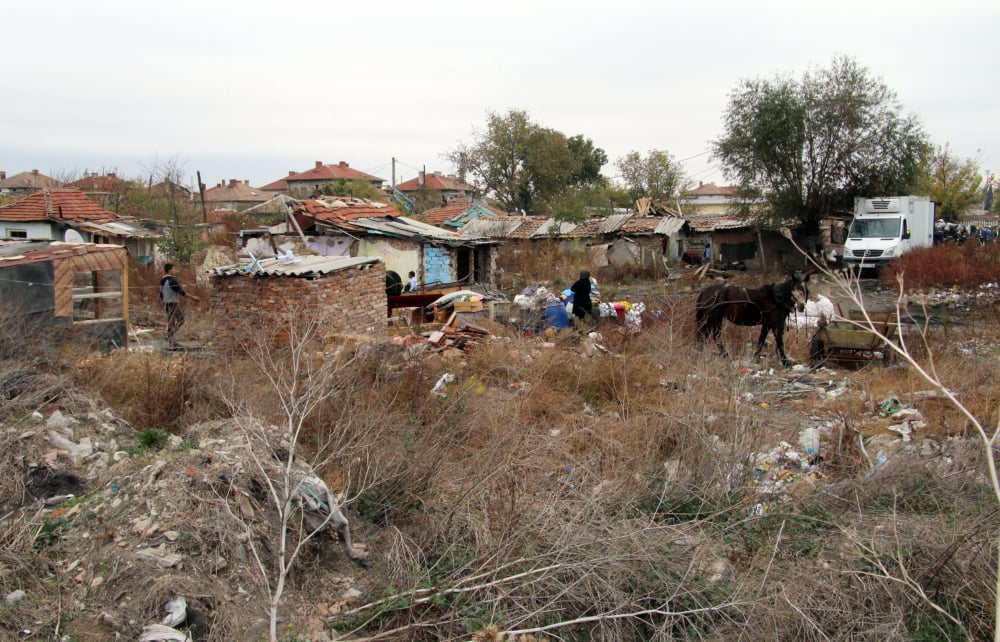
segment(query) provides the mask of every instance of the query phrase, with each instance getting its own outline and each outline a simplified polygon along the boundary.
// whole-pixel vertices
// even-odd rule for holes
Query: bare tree
[[[342,402],[350,387],[341,376],[356,359],[358,350],[342,345],[332,352],[318,351],[324,326],[322,313],[289,306],[270,323],[247,324],[243,346],[251,364],[251,374],[234,373],[232,388],[225,395],[245,442],[244,473],[256,477],[267,498],[268,511],[274,515],[270,531],[276,542],[268,545],[255,538],[253,510],[229,510],[230,515],[246,530],[246,541],[268,596],[270,640],[277,640],[278,613],[290,573],[308,543],[330,529],[343,539],[345,551],[351,559],[364,564],[366,555],[353,545],[341,504],[318,473],[335,459],[363,459],[365,450],[362,443],[339,440],[344,432],[326,431],[324,439],[310,454],[300,443],[319,408],[339,397]]]

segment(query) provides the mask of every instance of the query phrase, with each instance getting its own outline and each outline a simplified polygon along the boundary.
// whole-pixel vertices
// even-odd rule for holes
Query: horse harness
[[[775,305],[770,308],[760,310],[760,314],[767,314],[782,306],[786,308],[789,307],[785,304],[786,292],[785,282],[776,282],[772,284],[772,293],[775,300]],[[743,297],[741,302],[745,304],[752,304],[759,308],[761,307],[749,297],[746,287],[739,288],[742,292]],[[725,287],[722,293],[723,300],[723,304],[727,303],[724,299],[725,293],[734,286],[725,283]]]

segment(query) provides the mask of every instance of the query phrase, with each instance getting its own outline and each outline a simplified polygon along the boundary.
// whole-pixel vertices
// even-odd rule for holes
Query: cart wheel
[[[826,347],[825,342],[817,338],[813,338],[810,343],[809,351],[810,363],[816,366],[826,360]]]

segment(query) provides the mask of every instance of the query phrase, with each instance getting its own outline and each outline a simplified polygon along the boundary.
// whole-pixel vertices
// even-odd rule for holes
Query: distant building
[[[421,171],[417,177],[396,185],[396,189],[417,201],[432,203],[437,206],[443,205],[456,198],[472,198],[476,191],[475,187],[459,180],[454,176],[445,176],[438,172],[428,175]]]
[[[53,188],[61,186],[60,182],[52,178],[40,173],[38,169],[19,173],[12,176],[8,177],[5,171],[0,171],[0,193],[17,196],[30,194],[46,188]]]
[[[682,216],[699,215],[718,215],[731,214],[733,207],[738,203],[739,189],[734,186],[718,186],[713,183],[699,183],[699,187],[682,195],[680,200]]]
[[[270,200],[273,195],[259,188],[252,187],[248,181],[241,181],[231,178],[228,183],[220,182],[214,187],[205,190],[205,200],[207,207],[214,209],[226,209],[236,211],[242,211]]]
[[[363,181],[371,184],[374,189],[381,189],[385,179],[351,168],[348,163],[342,161],[337,164],[325,164],[321,161],[317,161],[312,169],[300,173],[290,172],[285,178],[277,180],[262,187],[261,191],[276,193],[284,193],[299,198],[307,198],[316,194],[322,194],[327,186],[336,184],[341,181]]]

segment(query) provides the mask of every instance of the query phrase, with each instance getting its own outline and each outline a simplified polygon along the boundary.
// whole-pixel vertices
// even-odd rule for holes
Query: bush
[[[931,288],[947,288],[976,289],[987,283],[1000,281],[1000,245],[969,243],[964,244],[944,243],[928,248],[917,248],[907,253],[881,270],[880,279],[884,285],[895,289],[899,273],[903,275],[905,292]]]

